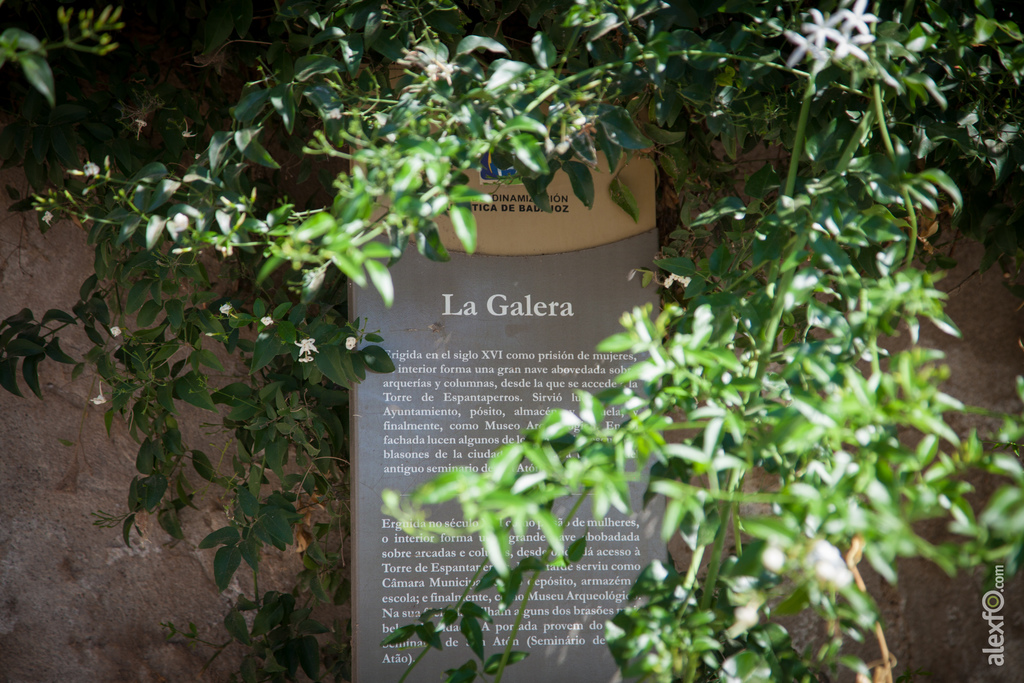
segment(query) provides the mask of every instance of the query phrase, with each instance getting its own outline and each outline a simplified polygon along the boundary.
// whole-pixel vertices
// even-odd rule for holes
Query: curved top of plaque
[[[492,196],[491,204],[471,206],[477,222],[477,253],[489,255],[536,255],[568,252],[610,244],[652,230],[656,223],[655,200],[655,171],[653,161],[643,158],[634,159],[619,171],[617,177],[630,190],[638,206],[640,218],[636,221],[613,201],[609,193],[610,184],[616,175],[606,170],[606,164],[593,169],[594,195],[593,207],[589,209],[574,195],[569,177],[564,171],[557,171],[547,190],[553,212],[545,212],[536,207],[521,182],[516,182],[512,170],[495,167],[484,157],[481,172],[469,171],[469,185]],[[437,220],[442,243],[450,250],[460,252],[465,251],[445,215]]]

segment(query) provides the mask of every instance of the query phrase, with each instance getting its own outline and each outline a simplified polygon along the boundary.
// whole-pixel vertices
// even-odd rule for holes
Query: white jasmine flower
[[[811,40],[800,34],[788,30],[783,33],[789,40],[797,46],[787,61],[787,66],[792,67],[803,60],[806,54],[810,53],[814,61],[822,63],[828,61],[828,52],[819,47]]]
[[[43,215],[41,220],[47,224],[47,225],[51,225],[53,218],[54,220],[54,215],[50,211],[46,211]]]
[[[230,315],[233,310],[233,305],[229,302],[220,306],[219,312],[223,315]]]
[[[856,45],[858,41],[863,42],[860,36],[851,40],[843,37],[836,41],[836,47],[833,54],[834,59],[841,60],[848,55],[852,55],[861,61],[868,62],[869,58],[867,54]],[[873,42],[873,36],[871,38],[868,42]]]
[[[680,283],[684,289],[690,284],[692,278],[684,276],[679,276],[675,274],[670,274],[665,280],[663,284],[664,288],[669,288],[676,282]]]
[[[785,31],[784,35],[797,46],[786,63],[791,67],[800,62],[809,52],[815,62],[823,63],[831,59],[842,60],[847,56],[852,55],[861,61],[868,62],[870,57],[859,47],[874,42],[875,38],[868,25],[879,20],[872,14],[865,14],[866,0],[857,0],[852,9],[843,9],[833,16],[824,15],[817,9],[809,10],[809,21],[802,24],[802,35],[791,31]],[[827,48],[829,40],[836,45],[831,54]]]
[[[310,362],[314,360],[312,354],[318,351],[312,338],[308,338],[294,343],[300,348],[298,361],[302,362]]]
[[[259,321],[265,326],[270,326],[274,324],[274,319],[270,316],[265,316]]]
[[[856,0],[852,9],[842,9],[837,15],[842,21],[841,31],[850,37],[855,30],[861,37],[870,37],[869,42],[873,42],[874,38],[871,33],[871,29],[867,24],[873,24],[878,22],[878,17],[870,13],[863,12],[867,6],[867,0]]]
[[[761,557],[762,563],[765,569],[777,574],[783,569],[786,559],[785,553],[779,548],[773,545],[769,545],[764,550]]]
[[[175,214],[173,218],[167,223],[167,230],[171,237],[176,240],[189,226],[189,217],[185,214],[180,212]]]
[[[734,610],[735,621],[732,630],[744,631],[756,625],[759,621],[759,612],[757,606],[752,603],[740,607]]]
[[[188,123],[186,120],[185,128],[182,132],[182,138],[188,138],[195,137],[197,132],[190,131]]]
[[[853,575],[847,567],[839,550],[825,540],[817,540],[807,556],[808,561],[813,567],[816,577],[820,582],[830,584],[837,588],[843,588],[852,581]]]
[[[354,350],[357,345],[357,341],[356,337],[347,337],[345,344],[347,350]]]
[[[444,80],[450,85],[452,84],[451,76],[455,73],[452,65],[436,59],[425,67],[425,71],[431,81]]]
[[[121,328],[117,326],[113,326],[109,328],[110,335],[113,337],[119,337],[122,332]]]
[[[99,405],[103,404],[107,402],[107,398],[103,395],[102,388],[102,383],[100,383],[99,388],[99,392],[97,396],[88,400],[95,405]]]
[[[84,175],[87,177],[91,177],[96,176],[100,173],[100,169],[98,165],[90,161],[85,164],[83,168]]]

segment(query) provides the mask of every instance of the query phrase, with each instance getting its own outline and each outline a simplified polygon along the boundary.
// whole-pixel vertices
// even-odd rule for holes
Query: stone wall
[[[89,399],[99,393],[98,379],[87,371],[74,382],[71,378],[72,366],[46,362],[41,365],[42,402],[22,383],[23,399],[0,390],[0,683],[25,683],[107,681],[157,682],[195,680],[214,650],[203,646],[191,650],[181,636],[168,640],[162,622],[172,622],[184,630],[192,620],[203,637],[220,643],[227,639],[221,623],[229,605],[242,589],[251,596],[251,578],[242,567],[226,593],[219,594],[212,575],[213,551],[195,549],[206,533],[225,525],[225,513],[216,488],[197,478],[196,510],[185,508],[180,515],[187,540],[176,542],[151,517],[139,516],[139,534],[132,533],[132,548],[125,547],[118,528],[95,527],[93,513],[100,510],[116,515],[126,512],[128,486],[135,473],[137,447],[123,421],[116,417],[108,436],[102,416],[109,405],[94,405]],[[34,213],[10,213],[0,207],[0,320],[28,306],[39,318],[49,307],[69,310],[78,298],[78,288],[91,271],[92,250],[86,243],[85,232],[70,221],[56,221],[45,235],[39,234]],[[225,444],[208,425],[217,419],[214,414],[183,405],[179,423],[186,443],[205,451],[215,463]],[[271,549],[265,555],[260,590],[289,589],[289,580],[301,568],[298,554]],[[236,668],[241,648],[229,648],[213,662],[201,680],[222,681]],[[77,358],[91,346],[83,333],[62,337],[62,349]],[[8,171],[0,175],[0,186],[12,185],[24,196],[30,189],[20,175]]]

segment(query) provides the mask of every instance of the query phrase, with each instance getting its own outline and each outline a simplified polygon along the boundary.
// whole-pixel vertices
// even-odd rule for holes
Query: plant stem
[[[691,561],[683,582],[683,587],[689,591],[694,586],[697,572],[702,561],[706,545],[698,545],[692,554]]]
[[[896,160],[896,155],[886,122],[880,87],[876,80],[872,87],[872,93],[874,108],[879,130],[887,153],[891,161],[895,164]],[[910,266],[914,259],[918,234],[916,214],[910,198],[909,191],[903,186],[901,193],[910,226],[907,254],[905,260],[905,266]]]
[[[802,155],[810,109],[816,89],[814,81],[818,71],[814,68],[809,76],[805,89],[798,121],[786,184],[783,194],[788,197],[792,197],[796,182],[798,168]]]
[[[802,251],[807,240],[806,230],[797,234],[781,260],[772,264],[768,282],[778,282],[774,292],[774,299],[771,317],[764,335],[760,342],[755,373],[755,386],[760,387],[769,362],[784,311],[785,295],[792,283],[797,265],[788,263]],[[803,151],[810,108],[816,90],[814,80],[817,74],[817,69],[812,69],[805,90],[798,121],[786,184],[783,193],[784,197],[792,197],[796,184],[798,168]],[[747,399],[752,400],[760,394],[759,389],[754,389]],[[779,270],[786,269],[780,282]]]
[[[730,507],[731,509],[733,525],[733,531],[736,555],[738,556],[742,554],[742,547],[740,523],[739,506],[738,502],[733,502]]]
[[[522,598],[513,627],[508,637],[494,682],[500,683],[512,650],[513,644],[524,616],[526,605],[531,595],[540,572],[539,570],[534,572],[529,584]],[[581,494],[567,515],[562,525],[563,532],[574,518],[580,507],[590,493],[589,487],[585,492]],[[546,562],[553,551],[549,546],[542,559]]]

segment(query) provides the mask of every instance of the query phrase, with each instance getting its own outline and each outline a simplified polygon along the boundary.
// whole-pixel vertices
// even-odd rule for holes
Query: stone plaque
[[[395,305],[387,310],[376,292],[352,290],[353,315],[365,320],[367,331],[380,329],[397,370],[392,374],[371,375],[353,391],[352,442],[354,481],[354,638],[356,683],[396,682],[420,650],[415,639],[400,647],[381,647],[380,642],[394,627],[413,622],[425,610],[454,605],[485,556],[476,537],[454,534],[461,520],[456,510],[435,511],[432,520],[453,526],[453,534],[437,545],[406,533],[380,511],[382,489],[405,491],[449,469],[463,467],[483,472],[493,451],[542,419],[551,408],[577,409],[575,389],[598,393],[634,360],[627,354],[604,354],[594,351],[599,341],[621,330],[618,320],[622,312],[654,299],[654,293],[626,280],[631,269],[649,263],[657,247],[653,231],[599,247],[542,256],[453,256],[451,263],[433,263],[410,251],[393,269]],[[507,670],[504,680],[536,683],[571,680],[597,683],[618,680],[616,668],[603,639],[604,623],[626,604],[625,597],[642,566],[665,554],[652,513],[626,518],[614,511],[597,525],[584,507],[564,536],[567,544],[587,532],[587,555],[566,569],[543,571],[530,600],[514,648],[530,655]],[[407,681],[443,681],[442,672],[475,657],[456,628],[442,635],[443,652],[430,651]],[[494,590],[468,596],[490,612],[494,620],[483,632],[487,656],[502,650],[510,634],[518,605],[499,613]],[[513,563],[545,547],[543,534],[535,528],[512,546]],[[621,419],[611,408],[604,418],[613,426]],[[633,491],[634,509],[640,510],[640,490]],[[573,501],[554,511],[564,516]]]

